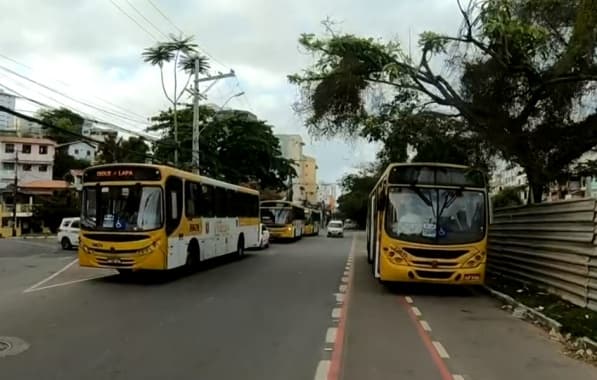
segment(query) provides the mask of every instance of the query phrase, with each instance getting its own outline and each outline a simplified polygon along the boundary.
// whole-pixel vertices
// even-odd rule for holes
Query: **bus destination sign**
[[[84,182],[124,181],[135,180],[138,181],[154,181],[162,179],[161,178],[160,170],[154,167],[134,166],[115,166],[113,167],[109,167],[93,168],[89,169],[84,172]]]

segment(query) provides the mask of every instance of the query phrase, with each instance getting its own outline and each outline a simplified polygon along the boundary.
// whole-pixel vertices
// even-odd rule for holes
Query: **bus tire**
[[[235,256],[239,259],[243,258],[245,255],[245,245],[244,236],[245,235],[241,234],[238,239],[237,245],[237,249],[235,253]]]
[[[192,239],[189,244],[187,250],[187,256],[185,266],[189,271],[193,271],[197,270],[199,266],[201,261],[200,256],[200,249],[198,241],[196,239]]]

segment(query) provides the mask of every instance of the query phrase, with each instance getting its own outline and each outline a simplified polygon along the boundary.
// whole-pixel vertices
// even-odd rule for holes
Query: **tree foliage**
[[[472,0],[467,7],[460,6],[464,26],[454,36],[425,31],[419,38],[420,51],[416,60],[405,54],[397,43],[339,34],[333,31],[320,39],[309,33],[300,37],[299,44],[315,59],[313,64],[301,73],[288,78],[302,89],[303,100],[299,110],[307,113],[311,129],[322,134],[358,134],[372,111],[371,92],[380,89],[400,97],[413,91],[417,96],[415,102],[404,101],[393,104],[405,117],[430,115],[460,119],[465,133],[460,136],[496,149],[504,159],[519,164],[526,172],[536,202],[547,184],[555,179],[579,156],[597,145],[597,109],[590,105],[594,99],[597,80],[596,39],[597,4],[592,0]],[[441,75],[434,70],[433,60],[441,60],[453,75]]]
[[[104,142],[99,145],[97,157],[98,163],[121,163],[125,162],[132,163],[145,163],[150,158],[149,151],[149,147],[146,142],[142,137],[130,137],[127,139],[110,135]]]
[[[91,165],[89,161],[77,159],[71,156],[63,149],[57,149],[54,157],[53,174],[53,178],[59,180],[64,179],[66,174],[68,174],[71,169],[84,169]]]
[[[45,226],[55,233],[59,226],[62,219],[66,217],[75,217],[80,215],[80,204],[76,192],[72,190],[56,191],[52,196],[39,198],[36,205],[33,210],[33,217],[38,222],[43,222]]]
[[[514,206],[518,206],[523,204],[523,202],[519,195],[521,188],[519,187],[510,187],[502,190],[492,197],[491,199],[494,209]]]
[[[81,133],[84,118],[80,115],[66,108],[59,108],[57,109],[45,109],[39,112],[39,118],[44,122],[54,126],[57,128],[44,128],[44,135],[48,138],[60,144],[77,140],[77,134]]]
[[[277,137],[273,136],[272,127],[245,111],[232,110],[218,111],[206,106],[201,106],[199,115],[201,123],[200,146],[200,165],[202,174],[215,178],[238,184],[254,184],[261,189],[282,190],[286,188],[287,178],[297,176],[290,161],[282,157]],[[152,119],[154,124],[149,130],[163,132],[162,140],[157,141],[154,156],[158,162],[172,162],[174,158],[173,151],[174,143],[173,112],[169,110],[161,113]],[[188,107],[178,111],[180,151],[180,166],[188,170],[192,170],[192,109]]]
[[[367,202],[368,196],[375,184],[379,176],[375,168],[366,168],[355,174],[349,174],[344,176],[341,181],[341,185],[343,192],[338,199],[339,211],[343,216],[356,222],[361,228],[365,227],[367,215]]]

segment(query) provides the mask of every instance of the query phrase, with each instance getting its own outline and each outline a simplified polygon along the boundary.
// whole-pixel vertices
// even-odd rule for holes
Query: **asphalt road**
[[[61,251],[54,242],[0,240],[0,379],[186,379],[332,380],[401,379],[414,380],[571,379],[588,380],[597,379],[597,370],[593,367],[566,357],[557,343],[550,341],[544,332],[500,309],[500,304],[483,293],[462,288],[414,287],[385,287],[371,278],[364,254],[363,234],[349,234],[344,239],[306,238],[293,244],[273,244],[270,249],[250,252],[244,260],[222,259],[212,262],[195,274],[139,275],[127,281],[108,271],[79,268],[74,260],[74,252]],[[16,355],[2,357],[2,336],[19,337],[29,345],[28,349]]]

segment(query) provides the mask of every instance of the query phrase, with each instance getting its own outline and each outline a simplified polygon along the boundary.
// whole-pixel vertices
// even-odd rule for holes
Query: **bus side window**
[[[206,185],[200,186],[201,195],[199,198],[199,214],[203,217],[207,218],[211,218],[215,216],[215,210],[214,189],[212,186]]]
[[[194,218],[199,216],[198,202],[198,196],[200,195],[198,190],[200,185],[196,183],[188,181],[185,181],[185,216],[188,218]]]
[[[218,217],[226,217],[227,215],[227,196],[226,189],[222,188],[216,187],[214,192],[215,196],[215,216]]]
[[[182,179],[174,177],[169,177],[166,182],[166,230],[167,234],[171,234],[178,226],[180,222],[182,211]]]

